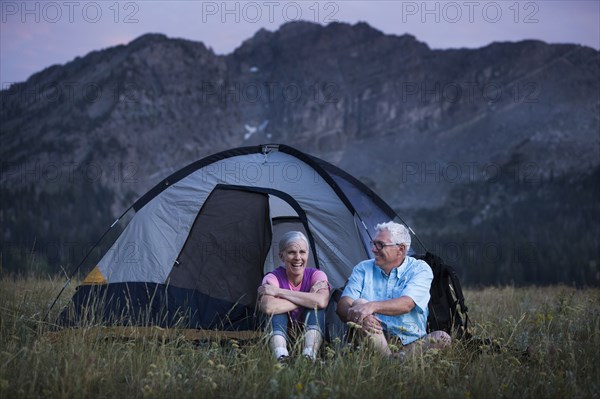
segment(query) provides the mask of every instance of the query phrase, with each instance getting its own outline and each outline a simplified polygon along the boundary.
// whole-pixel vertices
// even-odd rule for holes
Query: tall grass
[[[0,398],[43,397],[79,398],[86,397],[216,397],[319,398],[422,397],[477,398],[498,397],[515,398],[592,398],[600,396],[600,349],[600,289],[579,290],[563,286],[544,288],[492,288],[466,291],[473,331],[477,337],[493,339],[495,345],[468,346],[456,341],[449,350],[429,352],[402,362],[379,357],[365,348],[355,348],[340,342],[332,343],[323,348],[321,360],[314,364],[297,357],[285,368],[272,360],[263,340],[240,342],[232,340],[192,342],[175,333],[166,338],[161,330],[135,338],[109,337],[98,329],[70,329],[58,335],[51,333],[51,326],[41,322],[46,308],[62,285],[62,281],[4,278],[0,283]],[[72,292],[66,292],[61,306]]]

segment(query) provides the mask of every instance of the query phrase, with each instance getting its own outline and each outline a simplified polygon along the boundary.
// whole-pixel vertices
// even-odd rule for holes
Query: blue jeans
[[[325,309],[321,309],[317,310],[305,308],[302,314],[302,317],[305,331],[314,330],[318,331],[323,337],[323,329],[325,325]],[[271,328],[271,335],[282,335],[288,342],[288,330],[290,326],[294,328],[301,326],[301,323],[291,323],[290,319],[287,313],[280,314],[272,315],[270,324]]]

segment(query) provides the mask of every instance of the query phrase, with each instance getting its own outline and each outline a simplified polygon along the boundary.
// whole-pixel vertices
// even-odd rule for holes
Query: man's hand
[[[372,302],[368,302],[364,300],[356,300],[353,304],[348,310],[347,316],[348,320],[362,325],[364,319],[369,316],[373,315],[374,311]]]
[[[374,315],[373,307],[373,303],[362,299],[358,299],[352,303],[352,305],[348,310],[347,314],[348,320],[353,322],[362,326],[363,333],[374,334],[381,334],[383,331],[383,327],[380,320]]]
[[[380,320],[376,317],[374,315],[370,315],[370,316],[365,317],[362,323],[362,330],[364,333],[375,334],[379,334],[383,333],[383,328]]]

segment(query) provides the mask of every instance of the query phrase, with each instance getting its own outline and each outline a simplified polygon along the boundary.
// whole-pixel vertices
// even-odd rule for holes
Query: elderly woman
[[[309,248],[307,237],[302,233],[297,231],[292,231],[285,234],[279,242],[279,257],[284,265],[265,275],[261,285],[258,289],[260,310],[270,317],[271,334],[269,344],[276,359],[280,361],[286,360],[289,356],[287,346],[289,329],[305,329],[302,355],[314,361],[322,342],[325,314],[324,310],[327,306],[329,299],[329,286],[326,274],[318,269],[307,267]]]

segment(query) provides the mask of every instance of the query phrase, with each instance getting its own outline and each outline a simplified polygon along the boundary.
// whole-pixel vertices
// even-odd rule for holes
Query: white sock
[[[285,357],[289,356],[289,352],[288,352],[287,348],[283,347],[278,347],[274,349],[274,356],[276,360],[280,358],[285,356]]]
[[[270,346],[275,358],[278,359],[282,356],[289,356],[289,353],[287,349],[287,344],[286,340],[283,336],[279,335],[273,335],[270,340]]]
[[[309,348],[308,347],[303,349],[302,355],[309,358],[314,361],[315,359],[316,361],[316,354],[314,350],[315,349]]]
[[[316,356],[321,345],[322,341],[322,337],[320,332],[316,330],[308,330],[305,335],[304,344],[304,348],[302,354],[305,356],[309,357],[313,360],[316,360]]]

